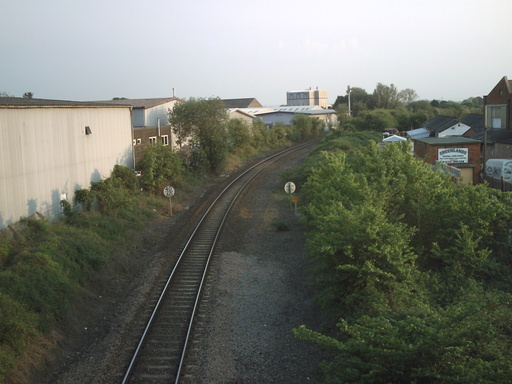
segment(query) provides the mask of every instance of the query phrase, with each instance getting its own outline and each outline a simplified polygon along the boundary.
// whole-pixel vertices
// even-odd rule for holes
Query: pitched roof
[[[84,102],[76,101],[60,100],[42,99],[30,98],[8,97],[0,97],[0,108],[16,108],[51,107],[105,107],[105,104],[98,102],[90,102],[88,101]],[[112,107],[131,107],[125,103],[124,104],[112,105]]]
[[[438,115],[433,118],[425,123],[424,122],[424,127],[431,131],[439,133],[461,122],[458,118],[441,115]]]
[[[468,114],[463,117],[462,117],[460,121],[465,124],[469,126],[475,131],[479,132],[484,129],[484,115],[482,114]]]
[[[236,108],[234,109],[243,108],[261,108],[262,106],[257,99],[253,98],[241,98],[237,99],[222,99],[222,100],[227,107],[228,108]]]
[[[181,99],[174,97],[170,97],[168,98],[158,98],[136,99],[119,99],[102,101],[98,101],[98,103],[102,103],[112,105],[129,105],[136,109],[145,109],[154,107],[160,105],[165,104],[172,101],[181,101]]]

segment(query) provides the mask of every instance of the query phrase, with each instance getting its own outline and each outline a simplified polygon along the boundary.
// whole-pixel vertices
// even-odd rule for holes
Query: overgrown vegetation
[[[63,210],[62,219],[52,224],[42,219],[23,219],[14,232],[0,231],[0,382],[4,382],[6,376],[35,340],[45,338],[56,324],[61,321],[71,301],[83,292],[99,272],[108,264],[115,249],[129,242],[130,233],[141,230],[159,213],[166,214],[168,205],[165,197],[161,196],[163,185],[172,184],[183,193],[200,178],[222,171],[228,155],[237,164],[270,149],[289,145],[292,141],[310,139],[320,134],[319,124],[309,118],[299,117],[296,126],[279,125],[269,130],[260,120],[250,125],[240,120],[220,121],[215,122],[219,138],[208,142],[209,148],[203,147],[208,139],[193,137],[194,132],[190,130],[192,146],[189,151],[176,151],[167,146],[155,145],[144,148],[142,164],[142,176],[137,177],[132,169],[116,165],[108,178],[92,183],[90,187],[75,191],[75,200],[73,206],[67,200],[61,203]],[[217,100],[213,100],[206,111],[219,107]],[[194,102],[191,109],[197,111]]]
[[[502,383],[510,381],[512,369],[512,280],[508,235],[511,228],[512,202],[510,195],[483,186],[463,186],[452,183],[446,175],[412,156],[408,144],[391,145],[380,151],[375,144],[358,145],[369,137],[367,133],[338,134],[325,141],[306,166],[307,180],[301,190],[309,204],[305,210],[308,233],[307,249],[318,294],[317,299],[327,318],[328,325],[333,331],[322,334],[302,326],[294,330],[298,338],[315,342],[333,351],[332,359],[321,364],[322,383]]]

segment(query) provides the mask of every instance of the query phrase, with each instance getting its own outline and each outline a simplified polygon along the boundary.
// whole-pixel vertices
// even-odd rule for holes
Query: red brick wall
[[[512,96],[509,92],[508,87],[506,82],[507,80],[505,76],[498,83],[491,91],[488,95],[484,97],[484,105],[494,105],[498,104],[507,105],[506,129],[512,129]]]
[[[414,141],[414,153],[425,161],[431,164],[435,164],[438,159],[438,150],[445,148],[468,148],[468,164],[452,163],[447,165],[464,168],[469,167],[473,168],[473,179],[475,184],[477,183],[480,177],[480,143],[468,144],[433,145],[417,141]]]

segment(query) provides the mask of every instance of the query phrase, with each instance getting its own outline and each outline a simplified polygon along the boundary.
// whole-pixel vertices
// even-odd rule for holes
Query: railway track
[[[194,323],[210,261],[214,254],[223,225],[236,199],[255,177],[277,161],[288,156],[295,156],[308,150],[314,143],[307,143],[287,149],[261,161],[246,170],[231,181],[205,211],[183,248],[158,297],[148,304],[147,317],[148,319],[123,377],[122,384],[135,383],[179,383],[184,365],[188,344],[192,334]]]

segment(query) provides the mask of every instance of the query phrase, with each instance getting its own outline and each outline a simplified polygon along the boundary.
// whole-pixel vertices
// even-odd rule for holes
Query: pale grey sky
[[[172,87],[180,98],[217,96],[223,98],[255,97],[266,106],[286,103],[286,91],[320,87],[328,90],[330,103],[346,92],[347,85],[363,88],[371,94],[377,83],[394,84],[399,90],[412,87],[422,99],[460,100],[487,94],[503,76],[512,77],[512,0],[315,0],[260,0],[256,1],[234,0],[88,0],[0,0],[0,90],[19,97],[29,90],[38,98],[74,100],[103,100],[115,97],[144,98],[172,96]]]

